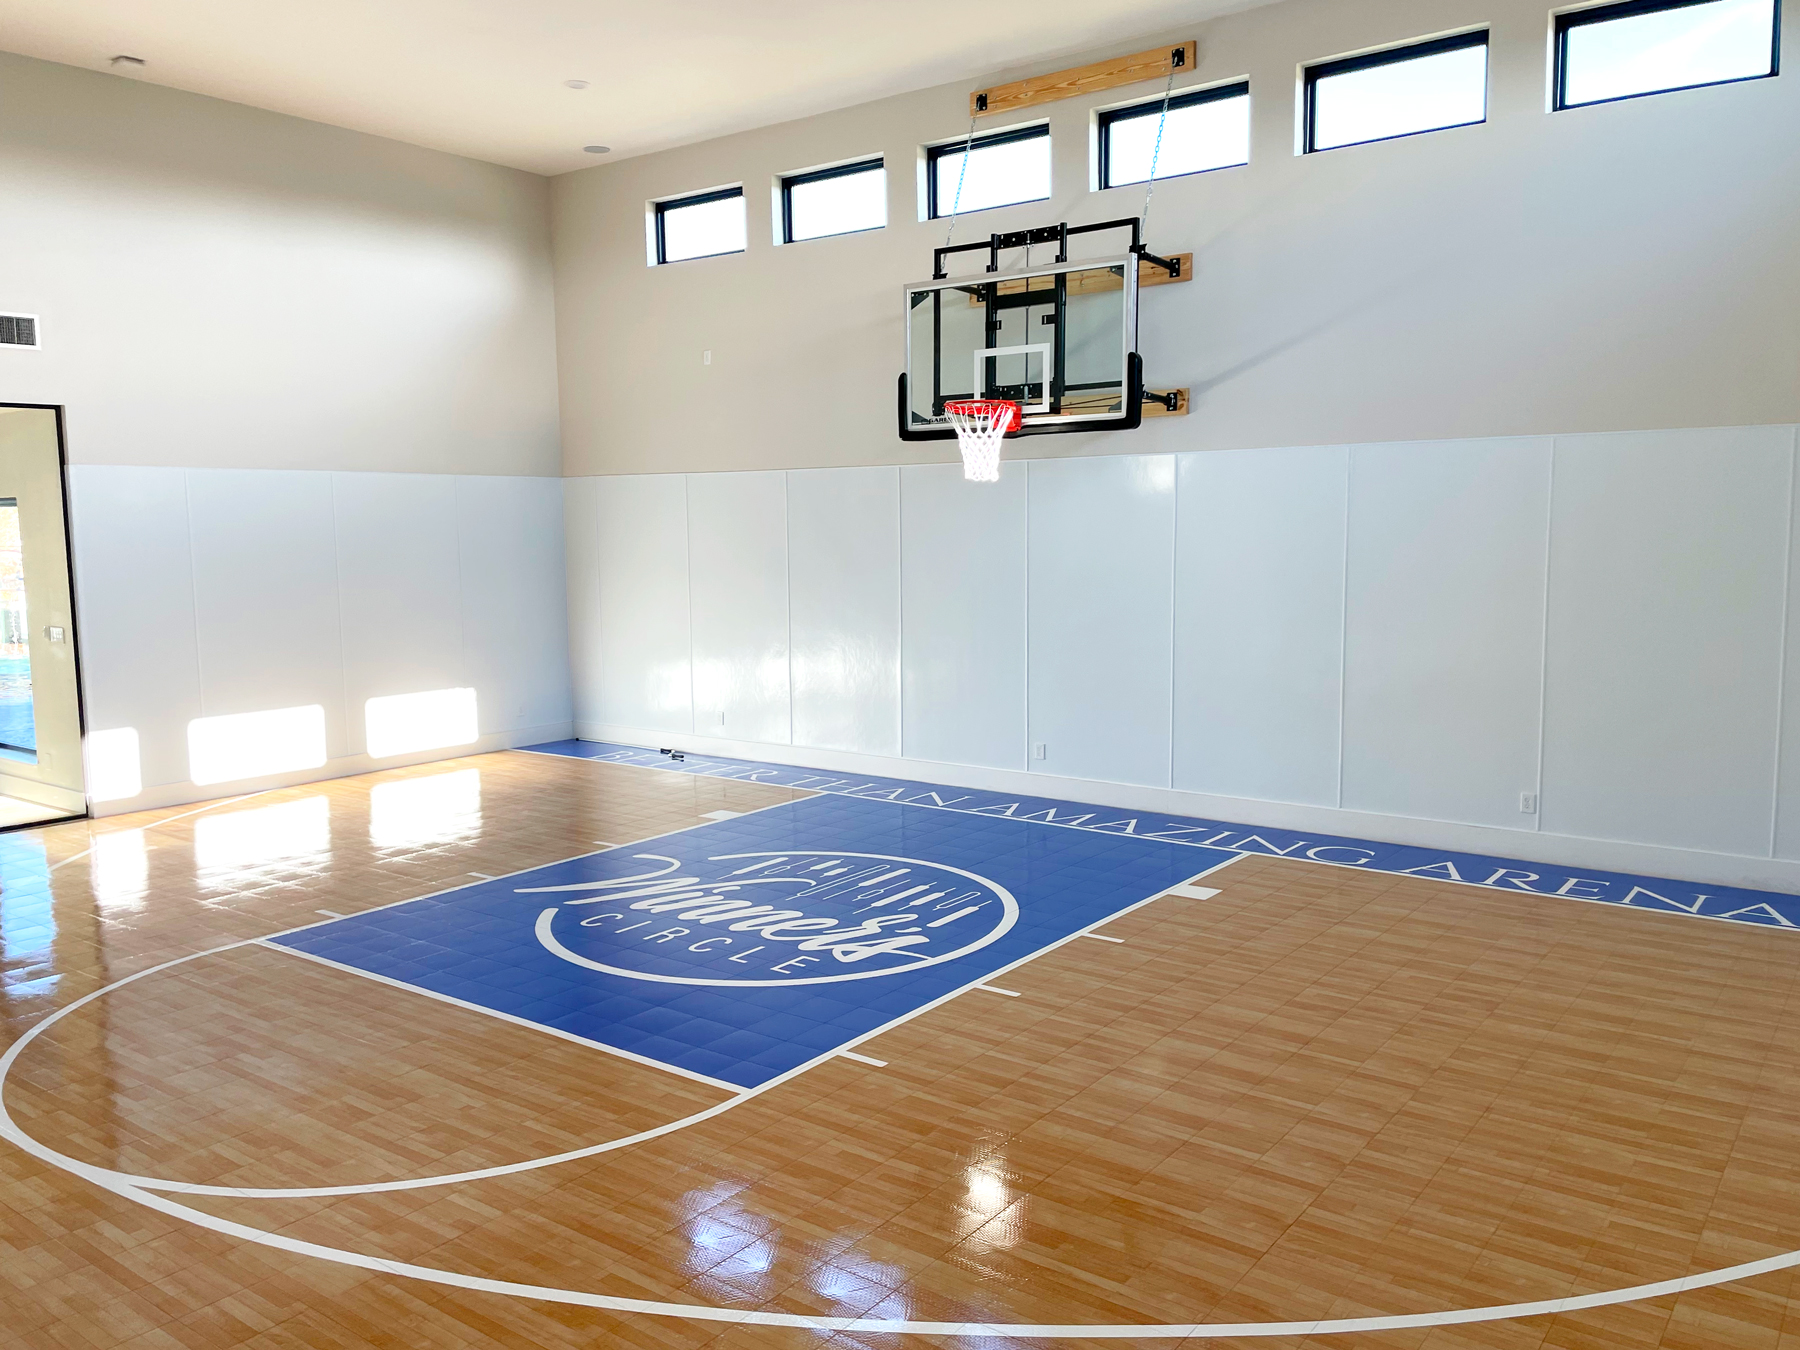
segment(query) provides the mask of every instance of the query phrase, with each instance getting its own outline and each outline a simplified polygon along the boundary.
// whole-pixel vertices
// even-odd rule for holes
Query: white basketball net
[[[1018,414],[1018,405],[998,400],[946,404],[945,411],[955,430],[964,465],[965,479],[974,482],[994,482],[998,480],[1001,444]]]

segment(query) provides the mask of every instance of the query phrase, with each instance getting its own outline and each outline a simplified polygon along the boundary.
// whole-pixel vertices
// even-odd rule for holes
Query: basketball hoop
[[[998,480],[1001,443],[1006,436],[1018,430],[1022,419],[1021,404],[1003,400],[961,400],[945,402],[944,409],[955,430],[963,460],[966,481],[993,482]]]

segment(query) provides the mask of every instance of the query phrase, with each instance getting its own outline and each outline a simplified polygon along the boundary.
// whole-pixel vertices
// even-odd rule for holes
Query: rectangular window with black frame
[[[928,216],[935,218],[1049,198],[1051,191],[1051,138],[1048,124],[1039,124],[931,146],[927,152]]]
[[[1628,0],[1564,13],[1555,16],[1554,105],[1558,110],[1714,85],[1769,78],[1779,72],[1779,0]]]
[[[1306,69],[1304,79],[1304,150],[1310,153],[1483,123],[1486,119],[1488,70],[1488,32],[1479,30],[1314,64]]]

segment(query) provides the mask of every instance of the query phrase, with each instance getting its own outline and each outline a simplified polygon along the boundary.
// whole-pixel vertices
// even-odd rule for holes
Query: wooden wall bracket
[[[971,117],[1018,111],[1042,104],[1151,80],[1166,80],[1172,69],[1177,72],[1194,70],[1198,45],[1193,39],[1181,44],[1163,47],[976,91],[969,96]]]

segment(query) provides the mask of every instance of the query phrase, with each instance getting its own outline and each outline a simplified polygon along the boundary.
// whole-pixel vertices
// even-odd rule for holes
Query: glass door
[[[73,625],[60,420],[55,408],[0,405],[0,829],[86,814],[79,688]]]

